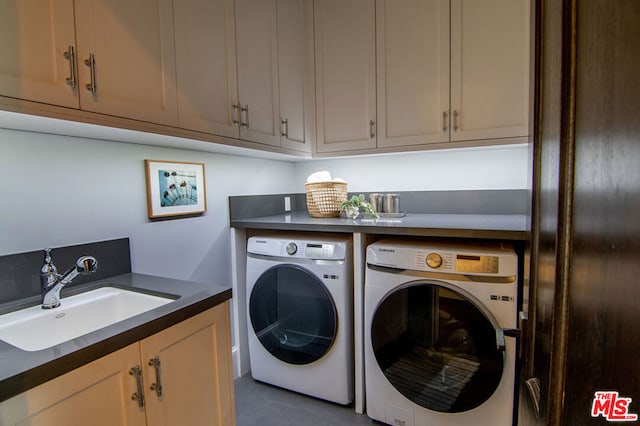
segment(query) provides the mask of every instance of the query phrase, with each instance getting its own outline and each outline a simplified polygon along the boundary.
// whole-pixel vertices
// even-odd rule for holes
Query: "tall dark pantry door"
[[[536,89],[534,143],[534,180],[529,319],[526,355],[521,378],[520,425],[602,425],[625,410],[613,410],[606,400],[598,401],[594,418],[592,410],[597,391],[618,392],[617,407],[625,406],[619,398],[627,398],[627,414],[640,414],[640,228],[640,0],[535,0],[537,13]],[[540,411],[537,417],[524,381],[537,378],[540,384]]]

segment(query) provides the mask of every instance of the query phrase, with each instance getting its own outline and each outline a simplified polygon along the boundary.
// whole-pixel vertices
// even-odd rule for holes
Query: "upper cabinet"
[[[0,3],[0,44],[2,51],[0,62],[0,94],[11,97],[157,123],[177,125],[177,114],[173,43],[173,21],[170,0],[145,0],[133,2],[121,0],[3,0]]]
[[[315,138],[315,99],[313,17],[313,2],[308,0],[277,0],[277,24],[279,110],[281,146],[289,149],[306,152],[311,152],[311,145]]]
[[[179,122],[180,127],[258,143],[309,152],[313,126],[310,122],[314,108],[313,87],[313,71],[309,64],[312,50],[310,44],[310,0],[187,0],[174,3]]]
[[[316,148],[319,153],[375,148],[376,116],[375,30],[375,0],[322,0],[315,2],[314,24],[315,36],[317,123],[317,133]]]
[[[440,147],[454,146],[450,142],[499,139],[526,136],[528,131],[529,57],[529,0],[375,0],[364,0],[339,6],[329,1],[317,2],[315,27],[318,124],[317,153],[333,152],[413,149],[435,144]]]
[[[237,104],[236,46],[234,0],[184,0],[174,2],[174,15],[179,127],[234,138],[239,138],[239,125],[238,112],[234,108]]]
[[[451,141],[458,141],[526,136],[528,132],[529,104],[529,0],[452,0],[451,43]]]
[[[177,125],[177,114],[172,0],[167,0],[75,0],[75,10],[80,106],[83,110],[169,125]]]
[[[240,139],[272,145],[280,146],[278,74],[276,0],[236,0],[236,38],[238,73],[238,102],[236,106],[239,110],[240,128]]]
[[[376,2],[377,72],[377,93],[378,97],[377,118],[378,123],[377,146],[382,147],[417,145],[448,141],[449,79],[449,0],[426,1],[422,0],[404,0],[399,2],[392,0],[380,0]]]
[[[217,0],[0,0],[0,102],[13,110],[280,152],[314,154],[383,152],[503,143],[520,140],[528,134],[529,88],[529,0]]]
[[[77,94],[76,51],[73,0],[0,0],[0,86],[0,95],[74,108],[80,107]]]

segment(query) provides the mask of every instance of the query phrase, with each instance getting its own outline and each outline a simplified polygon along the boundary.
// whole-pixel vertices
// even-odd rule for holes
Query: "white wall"
[[[527,189],[530,184],[530,172],[528,146],[524,144],[493,147],[467,148],[387,155],[365,156],[337,159],[316,160],[296,163],[295,192],[304,192],[306,179],[311,173],[321,170],[327,170],[334,176],[347,180],[349,192],[396,191],[424,191],[478,189]]]
[[[0,170],[3,178],[0,187],[0,255],[123,237],[130,237],[133,272],[208,283],[213,281],[231,285],[230,230],[228,224],[228,196],[303,192],[307,175],[319,170],[329,170],[333,175],[348,180],[350,192],[414,190],[501,189],[527,188],[529,168],[527,146],[517,146],[454,150],[392,155],[304,161],[297,163],[91,139],[0,128]],[[147,216],[144,159],[205,162],[207,211],[203,216],[151,222]],[[232,330],[238,319],[233,311]],[[239,315],[246,315],[241,307]]]
[[[49,246],[63,246],[122,237],[131,238],[132,266],[134,272],[152,274],[207,283],[213,279],[230,284],[230,270],[228,214],[228,196],[292,192],[295,168],[293,163],[133,144],[36,133],[27,131],[0,129],[0,170],[3,176],[0,194],[0,255],[36,250]],[[147,217],[144,159],[204,162],[207,194],[207,212],[200,217],[152,222]]]
[[[523,189],[529,184],[528,149],[526,145],[424,152],[419,153],[304,161],[296,163],[73,137],[16,130],[0,129],[0,168],[3,177],[0,194],[0,255],[121,237],[131,237],[133,268],[135,272],[157,274],[175,278],[206,282],[213,276],[229,278],[228,196],[293,192],[304,192],[305,177],[318,170],[326,170],[348,181],[350,191],[489,189]],[[145,175],[143,159],[205,162],[208,212],[201,217],[153,222],[147,218]]]

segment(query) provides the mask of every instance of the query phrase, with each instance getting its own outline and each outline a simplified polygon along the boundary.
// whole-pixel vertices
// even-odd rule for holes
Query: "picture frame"
[[[206,211],[206,196],[204,163],[153,160],[145,159],[148,218],[152,219],[195,215],[202,214]]]

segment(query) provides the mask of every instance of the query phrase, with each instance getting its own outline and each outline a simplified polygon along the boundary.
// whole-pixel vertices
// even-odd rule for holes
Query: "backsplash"
[[[125,273],[131,272],[130,250],[128,237],[114,240],[103,241],[63,247],[52,247],[51,255],[59,273],[63,273],[75,263],[77,258],[83,255],[92,255],[98,260],[98,268],[95,274],[77,277],[66,287],[71,287],[81,284]],[[44,250],[0,256],[0,304],[40,295],[40,278],[39,273],[44,260]]]
[[[530,194],[525,189],[512,189],[510,190],[469,190],[447,191],[386,191],[398,194],[401,212],[420,214],[528,214]],[[235,220],[252,218],[286,213],[284,209],[284,197],[290,197],[292,212],[307,212],[306,195],[302,193],[248,196],[229,196],[229,203],[230,220]],[[361,194],[357,192],[349,192],[349,196]],[[368,200],[370,192],[362,192]]]

